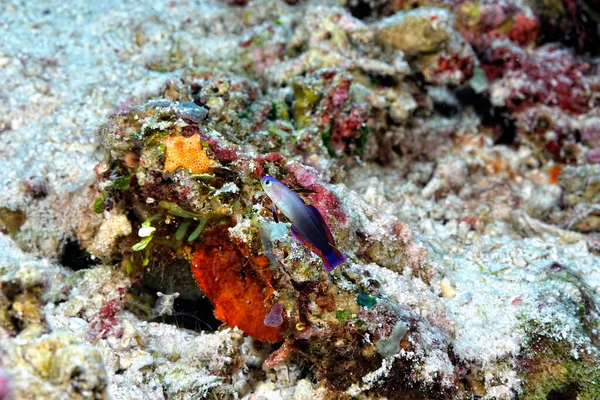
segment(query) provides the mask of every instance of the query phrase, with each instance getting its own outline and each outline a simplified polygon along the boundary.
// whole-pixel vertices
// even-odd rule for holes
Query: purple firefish
[[[274,178],[269,176],[264,176],[261,180],[262,188],[280,211],[292,222],[291,231],[294,236],[308,247],[323,260],[325,269],[330,271],[338,265],[345,262],[345,257],[337,248],[330,230],[323,217],[316,207],[310,205],[306,205],[302,199],[294,192],[283,184]]]

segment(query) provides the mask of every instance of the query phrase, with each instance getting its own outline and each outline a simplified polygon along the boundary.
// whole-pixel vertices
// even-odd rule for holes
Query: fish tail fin
[[[333,270],[337,266],[346,262],[346,258],[341,251],[334,247],[332,247],[331,251],[327,254],[323,254],[322,259],[326,270],[329,271]]]
[[[326,254],[320,249],[315,246],[306,238],[292,225],[291,230],[292,235],[303,243],[316,254],[322,259],[324,266],[327,271],[331,271],[337,266],[341,264],[346,261],[345,256],[337,248],[333,246],[329,246]]]

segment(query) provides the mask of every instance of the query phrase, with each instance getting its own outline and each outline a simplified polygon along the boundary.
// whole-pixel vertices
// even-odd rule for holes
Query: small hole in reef
[[[89,252],[82,248],[77,240],[68,239],[63,248],[60,258],[60,263],[64,266],[68,267],[75,271],[89,268],[97,263],[97,261],[92,259],[92,257]]]
[[[437,112],[443,116],[448,118],[453,116],[457,114],[459,112],[459,108],[455,105],[441,102],[434,102],[434,108]]]
[[[555,272],[560,271],[564,268],[563,267],[560,263],[556,262],[554,262],[549,265],[550,270],[551,270]]]
[[[502,144],[511,145],[515,144],[516,134],[516,129],[514,121],[508,117],[509,113],[507,109],[503,107],[494,107],[491,103],[487,95],[475,92],[473,89],[467,86],[463,86],[455,92],[457,98],[462,106],[471,106],[482,119],[482,125],[487,126],[492,126],[497,128],[499,132],[499,136],[495,138],[495,144]]]
[[[371,74],[369,75],[370,83],[371,85],[377,87],[393,87],[397,85],[397,80],[394,76],[390,75],[380,74]]]
[[[366,1],[359,0],[359,1],[349,7],[351,14],[356,18],[360,19],[364,19],[370,16],[372,12],[371,5]]]
[[[127,295],[126,308],[143,320],[174,325],[178,327],[195,331],[205,331],[212,332],[217,330],[223,323],[215,318],[213,305],[207,297],[201,296],[195,296],[192,298],[175,298],[169,311],[165,309],[161,310],[156,306],[160,299],[158,295],[156,289],[144,285],[132,287]],[[164,296],[172,295],[172,292]],[[158,314],[162,311],[164,314]]]
[[[559,389],[554,389],[550,391],[546,397],[547,400],[576,400],[578,397],[579,388],[577,384],[573,383]]]
[[[178,326],[178,327],[197,331],[216,331],[223,323],[215,318],[213,306],[208,298],[204,297],[196,300],[181,299],[179,298],[175,300],[173,308],[174,312],[171,316],[166,315],[157,317],[157,320],[166,323]]]

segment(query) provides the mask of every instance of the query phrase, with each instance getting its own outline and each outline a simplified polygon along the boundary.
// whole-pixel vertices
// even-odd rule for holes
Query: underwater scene
[[[226,399],[247,400],[449,400],[453,399],[600,400],[600,0],[103,0],[0,0],[0,400],[164,400]]]

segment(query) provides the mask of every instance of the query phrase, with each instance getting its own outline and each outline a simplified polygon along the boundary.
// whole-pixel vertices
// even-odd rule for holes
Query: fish
[[[317,208],[311,205],[307,205],[297,194],[282,183],[268,175],[261,178],[261,184],[266,194],[272,201],[274,205],[273,210],[276,221],[277,221],[275,206],[292,222],[291,231],[292,235],[304,244],[322,259],[324,266],[327,271],[331,271],[337,266],[345,262],[346,258],[336,246],[333,236],[328,226],[323,217]]]

